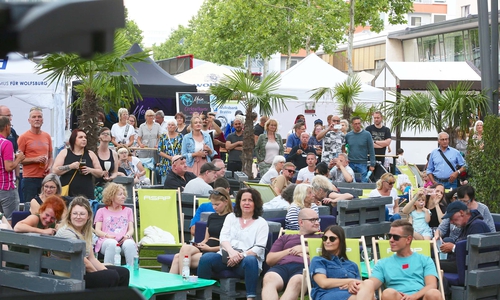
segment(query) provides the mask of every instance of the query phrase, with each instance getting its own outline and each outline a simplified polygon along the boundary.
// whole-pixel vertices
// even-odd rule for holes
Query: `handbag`
[[[69,189],[70,185],[72,182],[78,171],[78,169],[76,169],[71,179],[68,184],[61,187],[61,196],[69,196]],[[83,157],[83,153],[80,159],[80,163]]]

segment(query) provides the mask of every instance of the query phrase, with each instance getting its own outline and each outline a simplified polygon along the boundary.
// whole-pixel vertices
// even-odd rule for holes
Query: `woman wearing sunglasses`
[[[399,214],[399,198],[397,190],[394,187],[396,180],[393,174],[389,173],[384,173],[376,183],[376,188],[370,192],[369,197],[392,197],[393,201],[391,204],[386,204],[386,221],[391,221],[397,220],[402,218]]]
[[[193,245],[186,244],[182,246],[179,253],[175,255],[170,271],[170,273],[181,274],[183,263],[183,258],[186,256],[190,257],[190,269],[197,268],[202,255],[207,252],[216,252],[220,250],[219,236],[224,222],[227,215],[232,212],[232,204],[230,200],[230,196],[227,190],[221,187],[219,187],[210,191],[210,196],[209,198],[216,213],[210,214],[208,218],[206,231],[204,240],[199,243],[193,243]]]
[[[316,300],[326,299],[351,300],[356,299],[355,295],[361,280],[358,266],[347,258],[345,236],[344,230],[339,226],[333,225],[328,227],[324,230],[321,256],[317,256],[312,259],[310,267],[312,289],[311,294],[312,298]]]

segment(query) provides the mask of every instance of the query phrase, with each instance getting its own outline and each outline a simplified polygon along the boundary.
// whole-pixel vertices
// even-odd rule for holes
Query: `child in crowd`
[[[434,184],[433,183],[430,179],[430,178],[425,170],[422,174],[423,182],[424,180],[424,186],[422,187],[426,188],[430,187]]]
[[[432,237],[432,231],[430,227],[429,228],[429,223],[431,218],[431,214],[430,210],[425,207],[426,197],[424,194],[420,193],[419,192],[418,197],[414,204],[415,211],[414,209],[409,215],[409,221],[413,224],[414,232],[414,238],[417,240],[430,240]]]
[[[403,155],[404,155],[404,150],[402,148],[398,148],[400,149],[397,149],[396,153],[398,156],[398,158],[396,160],[396,166],[408,165],[407,164],[407,163]]]

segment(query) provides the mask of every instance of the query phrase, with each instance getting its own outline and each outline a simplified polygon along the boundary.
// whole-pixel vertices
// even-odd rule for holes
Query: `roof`
[[[197,92],[196,85],[183,83],[168,73],[155,63],[149,56],[145,61],[132,64],[132,67],[128,67],[130,73],[134,78],[134,82],[138,90],[143,97],[167,98],[176,99],[176,92]],[[138,53],[143,51],[139,45],[135,44],[127,51],[127,55]]]
[[[472,64],[468,62],[385,62],[385,66],[379,71],[374,80],[376,87],[383,87],[387,88],[399,86],[401,90],[427,90],[427,84],[431,81],[435,83],[439,89],[446,89],[452,84],[460,82],[473,82],[472,90],[481,90],[481,78],[480,71]]]

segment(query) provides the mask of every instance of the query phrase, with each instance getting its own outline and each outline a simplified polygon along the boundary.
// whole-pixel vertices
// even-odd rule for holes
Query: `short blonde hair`
[[[395,178],[393,174],[388,172],[384,174],[380,177],[380,178],[376,183],[376,188],[381,190],[383,182],[389,180],[391,178],[395,180]]]
[[[278,126],[278,124],[277,120],[273,119],[268,119],[265,124],[264,127],[265,130],[268,131],[268,129],[271,124],[275,124],[276,126],[277,128]]]
[[[301,184],[297,184],[293,194],[293,204],[295,204],[300,208],[304,208],[304,199],[306,198],[307,194],[308,191],[312,190],[312,186],[308,184],[302,183]]]
[[[128,109],[124,108],[120,108],[118,111],[118,117],[119,117],[123,116],[121,115],[125,113],[128,115],[129,115]]]
[[[125,196],[127,196],[127,192],[124,186],[116,183],[111,182],[107,184],[106,185],[102,193],[102,202],[107,206],[113,205],[112,204],[112,203],[114,199],[120,190],[122,190]]]

